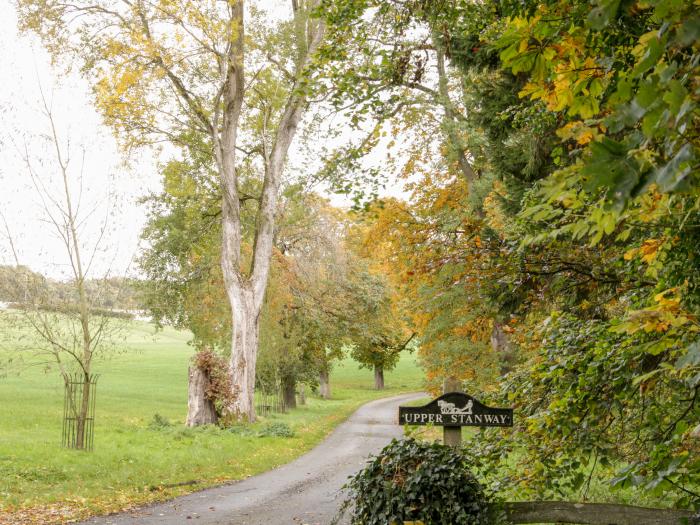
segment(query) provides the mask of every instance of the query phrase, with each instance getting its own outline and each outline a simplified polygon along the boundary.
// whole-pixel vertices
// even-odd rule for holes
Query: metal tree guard
[[[64,382],[65,389],[64,402],[64,412],[62,436],[62,447],[92,451],[94,444],[94,422],[97,374],[93,374],[86,377],[82,372],[65,377]],[[84,419],[81,423],[81,417],[84,413]]]
[[[268,415],[272,412],[281,413],[286,412],[286,407],[283,400],[281,382],[276,378],[271,381],[265,381],[258,377],[256,393],[256,414],[263,416]]]

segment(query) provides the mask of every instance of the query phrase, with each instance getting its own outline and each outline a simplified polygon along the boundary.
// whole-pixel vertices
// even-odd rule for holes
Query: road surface
[[[376,453],[392,439],[402,434],[402,429],[397,424],[397,406],[410,400],[421,398],[425,394],[411,394],[377,400],[364,405],[342,424],[323,442],[307,454],[288,464],[263,474],[230,484],[194,493],[163,503],[149,506],[125,513],[86,520],[83,525],[188,525],[328,525],[333,519],[342,500],[341,488],[350,476],[362,468],[368,455]]]

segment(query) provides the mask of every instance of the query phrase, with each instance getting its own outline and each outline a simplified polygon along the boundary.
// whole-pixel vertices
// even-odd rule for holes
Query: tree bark
[[[296,398],[296,379],[292,376],[284,376],[282,379],[282,391],[284,404],[286,409],[297,409]]]
[[[445,52],[439,38],[433,34],[432,42],[436,50],[437,60],[438,82],[438,90],[441,100],[439,100],[444,109],[445,113],[443,121],[443,127],[447,137],[449,146],[456,158],[460,170],[464,178],[471,184],[477,177],[466,155],[466,147],[461,139],[457,130],[458,124],[455,107],[450,97],[449,92],[448,79],[445,67]]]
[[[306,401],[305,384],[301,383],[299,390],[299,405],[303,405],[302,406],[306,405]]]
[[[383,390],[385,385],[384,384],[384,371],[382,367],[378,365],[375,365],[374,370],[374,381],[375,389],[379,390]]]
[[[196,366],[190,366],[188,372],[188,412],[186,422],[186,426],[191,427],[217,423],[218,419],[214,403],[206,397],[206,392],[210,384],[209,378],[205,372]]]
[[[76,424],[76,448],[81,450],[86,448],[85,437],[86,439],[86,426],[88,414],[91,390],[90,392],[90,376],[83,373],[82,392],[80,409]]]
[[[239,420],[255,421],[254,396],[255,376],[259,331],[259,322],[261,306],[261,301],[257,301],[249,286],[243,285],[229,290],[232,307],[232,349],[230,367],[230,373],[232,378],[233,400],[227,411]]]
[[[503,324],[494,320],[493,327],[490,340],[492,348],[498,357],[500,371],[504,374],[510,372],[513,367],[514,356],[510,342],[506,333],[503,329]]]
[[[233,331],[230,369],[235,398],[228,410],[238,420],[255,421],[254,396],[255,372],[259,332],[259,320],[268,279],[273,242],[278,195],[288,151],[307,104],[305,96],[298,91],[303,72],[311,57],[320,44],[324,31],[324,23],[308,21],[309,32],[308,41],[299,42],[301,53],[296,73],[297,77],[281,117],[271,149],[263,147],[264,166],[265,172],[257,215],[251,267],[247,274],[241,271],[241,241],[240,206],[237,175],[235,167],[235,150],[237,131],[244,91],[243,58],[243,1],[234,3],[234,19],[240,24],[230,56],[224,101],[223,125],[224,129],[217,153],[223,196],[222,220],[223,224],[222,268],[233,319]]]
[[[635,507],[626,505],[536,501],[538,502],[526,502],[504,503],[504,509],[509,522],[516,524],[541,523],[570,523],[590,525],[671,525],[685,523],[691,524],[696,523],[692,519],[695,514],[691,511]]]
[[[326,369],[319,371],[319,390],[320,396],[324,399],[331,399],[331,388],[330,384],[329,371]]]

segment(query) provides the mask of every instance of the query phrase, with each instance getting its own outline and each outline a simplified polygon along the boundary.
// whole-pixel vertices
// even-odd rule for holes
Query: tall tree
[[[324,34],[324,23],[310,17],[315,1],[291,1],[291,19],[278,25],[276,32],[290,35],[289,45],[257,46],[246,29],[249,15],[262,33],[262,14],[252,6],[247,11],[244,0],[191,2],[155,0],[117,1],[94,0],[59,2],[40,0],[18,0],[21,28],[37,33],[57,59],[67,53],[80,63],[85,75],[93,84],[97,106],[128,148],[166,140],[178,145],[203,149],[213,154],[222,199],[221,228],[222,239],[221,266],[232,318],[230,370],[235,396],[227,410],[238,419],[255,420],[253,399],[260,316],[268,278],[273,242],[276,205],[286,157],[307,104],[308,68]],[[240,126],[243,116],[258,119],[263,127],[260,146],[254,152],[262,175],[251,255],[247,260],[242,253],[241,204],[246,197],[241,193],[238,153],[241,149]],[[271,77],[278,79],[281,90],[274,94],[281,102],[279,111],[269,107],[265,113],[244,105],[246,96]],[[191,141],[192,132],[204,139]]]
[[[327,3],[332,36],[383,28],[401,39],[357,39],[368,52],[376,45],[385,60],[361,62],[370,69],[396,70],[396,87],[420,70],[415,36],[430,35],[437,52],[444,50],[450,99],[467,107],[452,123],[462,146],[452,139],[439,153],[423,151],[406,171],[418,177],[410,203],[389,203],[373,238],[389,241],[395,279],[415,304],[415,321],[430,374],[458,367],[463,373],[494,346],[512,361],[500,364],[512,373],[497,385],[494,373],[479,383],[486,391],[495,391],[529,415],[517,425],[520,465],[509,474],[517,490],[556,495],[579,490],[584,498],[593,478],[605,478],[617,486],[637,486],[651,495],[674,492],[682,506],[697,500],[698,370],[698,260],[691,251],[697,240],[698,194],[698,92],[694,87],[698,72],[698,19],[693,2],[570,2],[450,2],[341,0]],[[381,108],[388,99],[355,63],[348,64],[348,91],[360,91],[366,108]],[[465,147],[477,177],[466,185],[450,174],[453,147]],[[514,442],[493,435],[487,445],[497,463]]]
[[[356,297],[361,283],[350,277],[354,264],[346,251],[343,239],[349,218],[346,213],[329,205],[324,198],[304,192],[299,185],[286,186],[278,203],[275,237],[269,285],[261,314],[260,356],[262,368],[258,370],[257,381],[268,392],[273,391],[281,380],[286,384],[289,404],[293,404],[293,392],[297,383],[314,385],[320,383],[323,397],[330,397],[329,374],[333,360],[339,357],[357,318],[362,315],[362,303]],[[149,245],[140,261],[141,268],[147,273],[145,301],[154,318],[193,331],[193,345],[199,349],[211,348],[227,355],[231,326],[229,308],[225,300],[221,270],[217,262],[221,250],[218,218],[219,196],[216,186],[207,182],[213,176],[192,159],[169,164],[164,173],[164,190],[150,198],[151,216],[143,234]],[[244,208],[241,218],[245,237],[250,238],[254,216],[249,208]],[[256,182],[249,180],[244,189],[248,194],[256,191]]]

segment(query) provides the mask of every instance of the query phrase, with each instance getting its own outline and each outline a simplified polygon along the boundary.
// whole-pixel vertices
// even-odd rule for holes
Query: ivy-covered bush
[[[231,379],[228,373],[228,363],[224,358],[208,348],[204,348],[196,353],[192,359],[194,365],[205,373],[209,380],[209,385],[205,393],[207,399],[211,401],[214,405],[217,415],[220,419],[220,424],[227,426],[228,421],[222,421],[223,409],[234,401],[233,390],[231,384]]]
[[[346,486],[349,492],[349,497],[343,506],[343,511],[350,509],[351,525],[402,525],[404,521],[420,521],[427,525],[483,525],[491,523],[489,500],[480,484],[471,472],[469,458],[462,452],[436,443],[432,444],[411,439],[393,441],[368,463],[367,467],[354,476]]]

